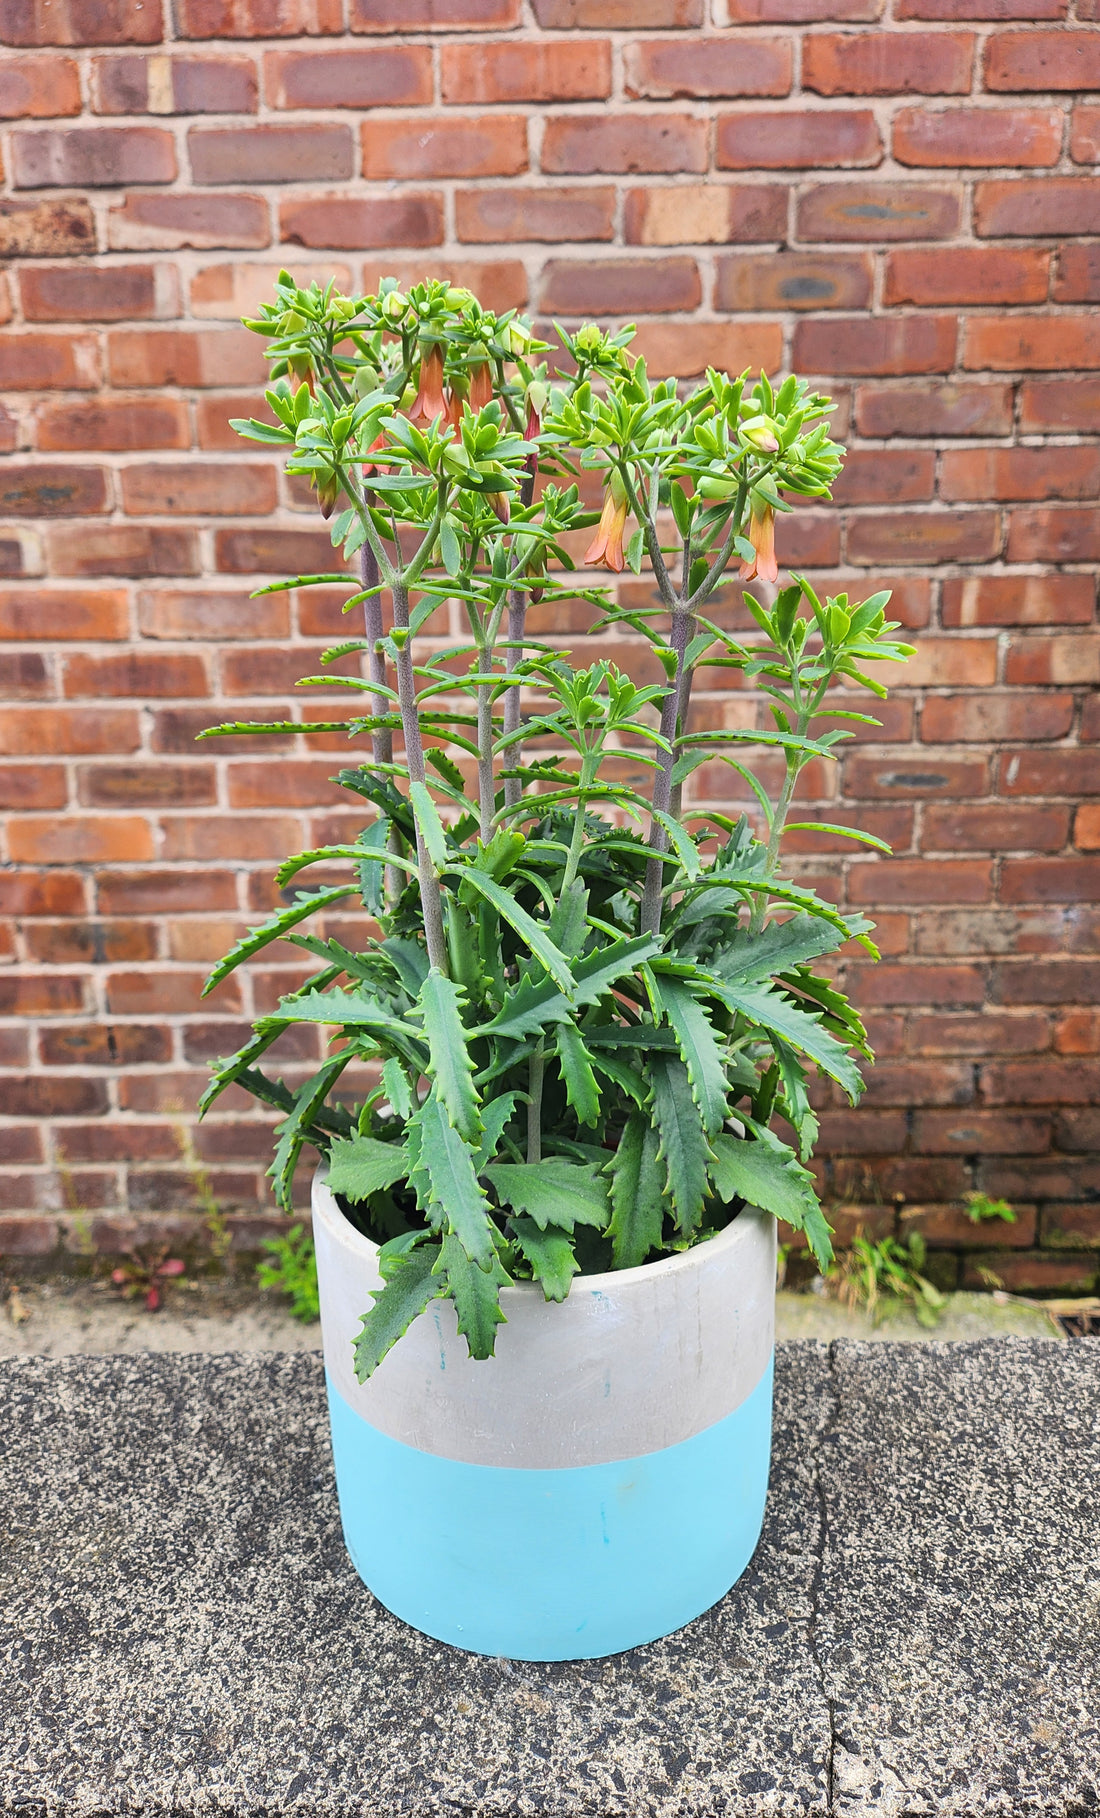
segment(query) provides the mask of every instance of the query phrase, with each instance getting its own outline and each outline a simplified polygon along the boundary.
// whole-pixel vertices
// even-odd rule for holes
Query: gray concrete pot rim
[[[684,1251],[627,1269],[577,1275],[575,1285],[583,1284],[586,1290],[597,1292],[620,1290],[644,1276],[648,1280],[697,1267],[701,1254],[713,1257],[725,1249],[732,1249],[745,1238],[754,1212],[761,1216],[758,1209],[745,1204],[726,1227]],[[342,1222],[347,1228],[349,1243],[366,1259],[376,1256],[380,1247],[358,1230],[344,1214],[334,1193],[328,1190],[329,1196]],[[543,1293],[536,1282],[516,1281],[501,1292]],[[316,1179],[327,1188],[328,1165],[323,1162],[316,1169]]]

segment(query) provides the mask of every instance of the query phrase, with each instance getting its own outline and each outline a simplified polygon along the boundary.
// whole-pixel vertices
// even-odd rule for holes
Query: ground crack
[[[836,1375],[835,1341],[828,1346],[828,1393],[825,1399],[823,1416],[814,1438],[812,1486],[818,1509],[818,1528],[814,1572],[810,1590],[810,1616],[808,1628],[808,1648],[817,1673],[828,1715],[829,1733],[826,1767],[826,1788],[827,1810],[831,1817],[834,1811],[835,1760],[838,1743],[835,1700],[829,1693],[819,1643],[819,1628],[825,1572],[825,1558],[829,1537],[829,1510],[822,1469],[823,1455],[837,1428],[840,1410],[840,1398]]]

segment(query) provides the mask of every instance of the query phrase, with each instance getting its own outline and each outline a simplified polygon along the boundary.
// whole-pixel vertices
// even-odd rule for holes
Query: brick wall
[[[1095,634],[1100,326],[1091,307],[1100,291],[1100,38],[1094,1],[944,0],[774,1],[676,0],[173,0],[55,0],[0,0],[2,155],[0,318],[0,609],[4,833],[0,991],[0,1251],[29,1254],[193,1230],[196,1183],[178,1148],[211,1055],[233,1050],[249,1018],[298,976],[289,951],[198,1003],[205,967],[273,898],[273,861],[350,823],[317,747],[194,746],[195,731],[219,717],[266,716],[339,627],[339,593],[248,599],[259,580],[332,562],[307,500],[255,447],[242,453],[225,420],[253,409],[264,363],[235,318],[265,295],[280,264],[350,287],[444,271],[537,317],[636,317],[654,370],[793,366],[836,390],[851,454],[835,503],[782,526],[780,556],[830,586],[889,586],[920,651],[875,731],[811,784],[832,820],[856,820],[895,844],[892,863],[806,835],[802,872],[878,918],[884,963],[847,969],[881,1055],[863,1109],[826,1108],[821,1164],[830,1201],[882,1231],[901,1217],[943,1249],[939,1273],[977,1282],[983,1244],[958,1207],[970,1187],[1010,1196],[1021,1210],[996,1269],[1009,1286],[1087,1292],[1100,1263],[1096,988],[1100,978],[1100,649]],[[246,1103],[226,1101],[193,1138],[242,1246],[264,1227],[268,1128]],[[737,691],[703,703],[714,723],[752,724],[759,703]]]

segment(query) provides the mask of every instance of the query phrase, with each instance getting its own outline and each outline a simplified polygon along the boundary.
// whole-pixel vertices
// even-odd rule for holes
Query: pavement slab
[[[806,1818],[835,1813],[845,1818],[1100,1818],[1100,1514],[1100,1342],[1003,1339],[970,1344],[792,1343],[779,1347],[775,1459],[765,1532],[751,1568],[719,1607],[667,1640],[600,1662],[543,1666],[474,1657],[419,1636],[387,1614],[358,1581],[343,1551],[336,1512],[319,1359],[311,1353],[18,1358],[0,1364],[0,1810],[35,1818],[313,1818]],[[692,1536],[669,1534],[669,1560]]]

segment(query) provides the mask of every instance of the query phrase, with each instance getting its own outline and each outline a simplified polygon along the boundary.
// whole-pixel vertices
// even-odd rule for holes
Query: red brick
[[[1046,858],[1031,860],[1009,860],[1004,863],[1000,886],[1001,900],[1009,903],[1070,902],[1096,903],[1100,888],[1100,858],[1073,858],[1055,859]]]
[[[856,395],[856,423],[862,435],[883,438],[895,435],[942,437],[949,436],[1006,435],[1012,428],[1013,387],[1005,384],[947,383],[924,385],[859,386]]]
[[[267,367],[260,338],[243,329],[166,330],[118,329],[108,335],[108,365],[112,385],[121,388],[159,387],[165,385],[192,387],[255,384],[261,388],[267,379]]]
[[[931,499],[935,470],[935,455],[932,449],[858,449],[848,453],[843,469],[833,487],[833,496],[838,504],[863,503],[885,504]]]
[[[536,23],[544,29],[617,29],[634,30],[700,26],[703,22],[703,0],[532,0]],[[385,0],[388,5],[396,4],[398,0]]]
[[[198,753],[207,758],[241,752],[256,754],[258,743],[269,753],[285,751],[294,741],[295,735],[267,736],[258,741],[256,734],[219,738],[217,745],[196,745],[196,741],[214,722],[226,717],[212,710],[211,705],[160,707],[152,713],[152,727],[149,742],[151,750],[193,757]],[[233,703],[236,714],[242,721],[266,720],[271,718],[269,702],[261,700],[253,706],[237,702]]]
[[[803,42],[802,88],[825,95],[921,93],[926,94],[959,94],[969,92],[975,39],[971,33],[896,33],[880,28],[866,32],[809,34]]]
[[[193,181],[217,185],[256,182],[268,183],[345,180],[355,175],[355,150],[351,129],[343,125],[283,125],[255,124],[239,127],[194,127],[187,135]]]
[[[718,117],[717,166],[724,169],[791,168],[821,169],[830,166],[872,166],[881,162],[884,150],[874,115],[868,110],[791,110],[783,111],[745,111]]]
[[[105,1114],[109,1108],[106,1083],[99,1079],[79,1079],[71,1076],[29,1075],[23,1079],[9,1078],[4,1082],[5,1112],[9,1117],[60,1117]]]
[[[996,179],[979,182],[975,187],[975,231],[982,236],[1046,236],[1063,233],[1071,235],[1100,232],[1100,181],[1090,177],[1050,177],[1027,179]]]
[[[79,875],[71,873],[14,873],[0,874],[0,914],[22,917],[55,916],[82,916],[85,908],[84,884]]]
[[[740,254],[718,259],[715,298],[716,308],[737,311],[758,311],[781,312],[785,310],[856,309],[870,305],[874,270],[869,254],[837,255],[784,252],[776,254]]]
[[[931,1207],[906,1206],[902,1214],[904,1221],[903,1232],[918,1232],[931,1250],[972,1250],[988,1246],[990,1239],[989,1227],[973,1223],[963,1210],[954,1206]],[[1037,1214],[1034,1207],[1016,1207],[1016,1221],[1011,1224],[998,1223],[996,1229],[998,1240],[1002,1245],[1018,1246],[1023,1249],[1033,1247],[1037,1240]]]
[[[351,268],[326,260],[307,264],[296,263],[286,266],[251,261],[206,265],[192,277],[190,289],[191,314],[200,317],[238,320],[243,316],[252,316],[273,297],[280,271],[286,269],[293,280],[306,289],[314,282],[322,286],[331,281],[345,294],[353,288]]]
[[[23,651],[0,651],[0,694],[3,698],[32,700],[52,696],[55,691],[44,657],[37,652]]]
[[[1100,1248],[1100,1205],[1069,1202],[1044,1208],[1042,1219],[1042,1245],[1060,1249]]]
[[[624,236],[628,244],[653,245],[684,245],[777,240],[786,237],[787,191],[781,185],[741,184],[726,186],[709,183],[702,185],[632,188],[626,192],[624,211]]]
[[[1076,813],[1074,823],[1074,844],[1080,850],[1088,850],[1092,851],[1100,849],[1100,805],[1093,803],[1080,806]]]
[[[1096,1280],[1096,1257],[1091,1254],[1056,1256],[1037,1251],[1019,1253],[989,1251],[979,1253],[965,1262],[962,1284],[963,1288],[986,1289],[989,1285],[989,1278],[992,1274],[1006,1291],[1020,1294],[1062,1292],[1067,1294],[1085,1295],[1091,1292]]]
[[[283,808],[333,804],[339,789],[331,782],[332,764],[314,760],[282,759],[273,773],[271,762],[258,759],[253,761],[235,761],[228,766],[228,800],[234,808],[265,807]]]
[[[156,932],[152,925],[133,922],[106,922],[83,919],[77,922],[37,922],[28,924],[25,931],[30,957],[53,964],[81,963],[86,964],[125,960],[137,961],[155,958],[157,950]]]
[[[164,397],[155,401],[139,398],[112,398],[86,403],[73,401],[45,406],[36,419],[37,447],[52,452],[91,452],[100,450],[177,449],[190,447],[190,426],[186,404],[179,400]]]
[[[856,374],[915,374],[950,370],[955,361],[956,322],[952,316],[914,316],[887,318],[848,317],[801,321],[796,325],[792,361],[797,370],[819,373]]]
[[[373,48],[268,52],[264,58],[264,82],[267,104],[278,109],[391,106],[425,106],[433,99],[431,50],[427,46],[385,46]]]
[[[58,1225],[55,1218],[17,1215],[0,1219],[0,1253],[9,1256],[49,1256],[57,1249]],[[25,1189],[29,1200],[36,1194],[38,1182],[31,1177],[25,1177]]]
[[[251,58],[226,56],[134,55],[96,58],[92,66],[93,102],[96,113],[107,115],[138,114],[255,113],[259,102],[256,65]]]
[[[10,823],[8,841],[10,855],[15,862],[50,864],[95,863],[125,863],[151,859],[154,855],[154,835],[149,822],[138,816],[94,816],[83,814],[79,817],[23,817]]]
[[[903,109],[895,118],[893,136],[894,157],[906,165],[967,167],[1046,166],[1059,162],[1065,118],[1061,109],[952,108],[939,110],[920,108]]]
[[[0,343],[0,385],[10,390],[94,389],[99,381],[98,350],[93,337],[33,332],[17,333],[6,335]]]
[[[876,904],[985,903],[991,896],[991,865],[982,861],[938,859],[934,862],[893,858],[887,863],[872,859],[853,862],[849,868],[848,887],[849,900],[853,905]]]
[[[68,787],[64,769],[61,765],[35,765],[21,764],[8,767],[0,775],[0,806],[7,810],[30,811],[65,807],[68,797]]]
[[[257,860],[278,862],[300,843],[301,827],[297,820],[285,815],[235,816],[230,820],[220,815],[163,817],[161,824],[163,847],[161,856],[166,860],[222,861],[233,864]]]
[[[1049,1058],[1021,1063],[994,1064],[983,1068],[983,1089],[989,1103],[1026,1104],[1088,1104],[1100,1101],[1100,1063]]]
[[[1028,686],[1073,685],[1094,685],[1100,683],[1100,642],[1093,636],[1078,633],[1057,637],[1032,637],[1010,640],[1005,661],[1005,681],[1010,685]]]
[[[578,40],[519,41],[444,45],[441,51],[441,99],[448,104],[538,103],[595,100],[611,95],[611,47],[607,40],[587,38]]]
[[[941,618],[944,626],[1046,624],[1069,623],[1092,624],[1095,607],[1095,581],[1086,574],[1055,574],[1051,575],[992,576],[945,579]]]
[[[178,314],[178,282],[174,271],[166,267],[114,265],[96,268],[83,265],[79,267],[47,266],[23,271],[20,276],[20,292],[25,318],[34,321],[108,321]]]
[[[963,1114],[939,1111],[919,1111],[914,1119],[913,1144],[917,1152],[938,1153],[971,1153],[1040,1154],[1050,1148],[1050,1118],[1015,1114],[1011,1117],[991,1112],[969,1110]]]
[[[714,0],[714,16],[716,24],[731,25],[820,23],[833,21],[868,22],[879,18],[883,10],[883,0]]]
[[[1079,105],[1074,108],[1071,125],[1070,150],[1073,161],[1084,164],[1096,163],[1100,158],[1100,106]]]
[[[921,849],[927,852],[944,850],[1033,851],[1057,852],[1067,843],[1069,819],[1068,809],[979,804],[971,806],[930,806],[924,813]]]
[[[456,286],[471,289],[484,306],[499,313],[524,306],[528,298],[527,273],[520,259],[496,260],[442,258],[433,253],[430,259],[387,256],[366,261],[363,270],[363,288],[367,293],[376,291],[383,277],[396,277],[400,285],[407,287],[428,277],[443,279]],[[331,570],[330,559],[324,566]]]
[[[281,201],[279,211],[281,240],[292,244],[339,249],[361,249],[397,246],[432,246],[440,244],[444,237],[442,198],[438,192],[402,193],[369,197],[313,197]]]
[[[122,523],[55,527],[50,530],[47,537],[52,572],[61,575],[110,575],[141,576],[195,574],[200,570],[197,532],[174,526],[127,525]]]
[[[778,372],[782,356],[782,326],[778,323],[672,323],[659,321],[641,322],[632,349],[646,359],[650,377],[700,377],[712,364],[724,371],[741,372],[746,366],[755,371]]]
[[[961,1005],[981,1006],[985,995],[985,979],[982,969],[976,965],[938,966],[882,963],[875,967],[858,967],[858,998],[862,1005],[934,1007],[952,1008]]]
[[[96,881],[97,909],[108,915],[149,914],[160,915],[190,911],[209,913],[237,908],[236,880],[227,873],[222,875],[164,870],[105,872]]]
[[[15,586],[0,589],[0,639],[35,641],[70,640],[80,642],[125,639],[129,634],[129,615],[126,595],[123,590],[79,590],[51,587],[26,588]]]
[[[1094,302],[1100,300],[1100,250],[1096,243],[1078,245],[1064,245],[1058,249],[1053,296],[1056,302]]]
[[[792,73],[792,47],[789,39],[756,37],[743,39],[697,37],[690,39],[633,40],[626,45],[624,57],[624,81],[627,95],[633,98],[658,99],[751,96],[783,96],[790,92]]]
[[[341,0],[176,0],[177,29],[181,37],[190,39],[261,38],[330,34],[340,32],[343,27]]]
[[[1072,723],[1073,703],[1071,696],[1039,695],[1023,700],[1010,695],[984,693],[979,695],[933,696],[925,702],[922,717],[922,740],[927,743],[983,743],[1006,740],[1044,740],[1064,737]]]
[[[113,972],[107,977],[106,999],[109,1012],[114,1015],[170,1015],[200,1010],[203,974],[192,971],[143,971],[137,972]],[[239,995],[234,979],[233,988],[221,1001],[222,1012],[239,1009]],[[217,1024],[229,1033],[233,1026]]]
[[[1042,250],[982,247],[949,248],[906,248],[888,254],[883,301],[889,306],[904,304],[931,306],[950,304],[1033,304],[1047,300],[1050,254]]]
[[[1023,369],[1060,371],[1100,367],[1100,322],[1094,316],[1083,315],[1072,317],[970,317],[966,325],[964,364],[971,370],[1010,370]]]
[[[121,697],[128,696],[205,696],[208,692],[208,679],[203,659],[194,654],[131,651],[107,656],[80,655],[66,658],[63,665],[63,694],[68,697],[97,696]]]
[[[421,114],[410,120],[366,120],[361,128],[364,177],[373,180],[516,175],[528,168],[526,119],[521,114],[493,114],[474,116]]]
[[[1064,18],[1068,10],[1068,0],[895,0],[894,17],[900,19],[999,21],[1010,19],[1047,20]]]
[[[116,250],[257,248],[269,245],[271,237],[268,203],[259,196],[176,192],[157,194],[133,194],[109,210],[107,220],[109,245]]]
[[[40,1033],[41,1058],[44,1065],[94,1067],[149,1064],[167,1061],[172,1058],[170,1033],[162,1027],[121,1023],[112,1025],[92,1024],[43,1029]]]
[[[798,237],[802,240],[894,241],[952,238],[957,231],[960,219],[960,198],[957,190],[892,181],[877,183],[831,183],[811,187],[800,197],[798,211]]]
[[[0,977],[0,1014],[7,1016],[71,1015],[81,1013],[86,1009],[84,980],[78,976],[49,975],[15,976]]]
[[[522,187],[511,185],[499,188],[485,187],[457,191],[455,198],[456,233],[459,240],[474,243],[528,241],[553,243],[609,240],[613,238],[615,193],[610,187]]]
[[[82,804],[91,807],[177,807],[185,805],[212,805],[216,800],[216,777],[213,765],[193,764],[174,764],[159,762],[154,764],[89,765],[80,767],[78,775],[78,792]],[[116,958],[142,957],[134,954],[115,954]]]
[[[89,516],[104,512],[108,509],[106,477],[102,469],[45,463],[20,465],[6,464],[0,470],[0,512],[19,517]]]
[[[913,1018],[910,1025],[910,1041],[915,1053],[929,1053],[991,1055],[1039,1051],[1049,1046],[1048,1018],[1038,1013],[997,1014],[985,1008],[980,1014],[923,1015]]]
[[[1002,754],[999,790],[1006,795],[1044,796],[1100,794],[1100,770],[1094,752],[1084,749],[1045,752],[1029,751]]]
[[[162,589],[140,593],[138,604],[140,629],[144,637],[171,639],[228,640],[286,636],[290,630],[288,596],[281,594],[251,599],[244,593]]]
[[[883,1060],[869,1071],[866,1091],[859,1107],[901,1107],[906,1110],[923,1106],[962,1106],[974,1102],[974,1065],[964,1062],[904,1059],[895,1061]]]
[[[1096,497],[1100,482],[1100,448],[1054,446],[1046,447],[959,449],[946,451],[941,460],[940,495],[947,500],[1083,499]]]
[[[673,112],[631,114],[566,115],[549,118],[545,123],[540,167],[546,172],[606,175],[637,172],[704,172],[707,167],[707,126],[705,120]]]
[[[1070,508],[1033,507],[1010,512],[1006,559],[1015,562],[1093,562],[1100,558],[1100,524],[1095,507],[1087,510]]]
[[[26,0],[0,0],[0,42],[17,45],[156,44],[163,37],[163,20],[160,0],[52,0],[48,8],[40,4],[28,4]]]
[[[8,56],[0,68],[0,118],[50,118],[79,114],[82,108],[78,66],[70,57],[30,56]]]
[[[856,800],[911,797],[926,800],[933,793],[946,792],[950,797],[985,794],[988,782],[988,766],[985,758],[972,757],[931,761],[926,757],[919,759],[903,759],[850,754],[844,759],[844,797]]]
[[[16,188],[77,187],[112,187],[135,182],[148,184],[172,182],[178,173],[173,136],[161,128],[130,126],[43,129],[36,131],[15,131],[12,135],[13,184]]]
[[[53,257],[94,252],[96,248],[95,221],[88,201],[78,198],[31,200],[0,197],[0,255],[7,257]]]
[[[855,520],[848,529],[848,559],[859,564],[909,562],[918,565],[952,562],[989,561],[996,555],[1000,539],[998,515],[993,511],[950,512],[937,509],[934,513],[886,512]]]
[[[1077,91],[1100,87],[1100,38],[1092,31],[1062,27],[1044,31],[1008,31],[993,34],[987,42],[985,62],[985,85],[989,90],[1019,92]]]
[[[599,260],[592,258],[549,261],[543,271],[542,306],[556,315],[663,313],[667,311],[689,311],[698,307],[701,299],[701,285],[696,261],[687,258]]]
[[[276,500],[276,476],[273,466],[245,463],[176,463],[137,464],[123,470],[121,477],[124,510],[131,515],[190,515],[195,513],[218,516],[261,515],[273,510]]]
[[[141,742],[138,716],[135,710],[98,708],[63,708],[51,707],[0,708],[0,751],[10,755],[120,753],[138,749]]]
[[[510,29],[521,22],[521,0],[351,0],[349,15],[350,30],[360,33],[400,33]]]
[[[268,574],[282,578],[287,575],[335,571],[330,540],[326,532],[309,530],[281,530],[260,527],[235,530],[220,530],[215,533],[215,563],[220,572],[238,574]]]

